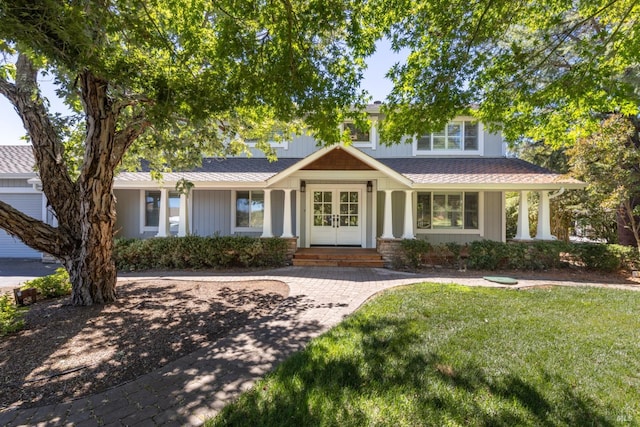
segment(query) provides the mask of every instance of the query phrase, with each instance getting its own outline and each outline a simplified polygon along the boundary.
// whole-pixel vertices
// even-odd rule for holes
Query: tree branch
[[[111,159],[111,167],[115,169],[118,166],[126,152],[136,139],[145,132],[145,130],[151,126],[151,123],[140,114],[122,130],[116,132],[114,139],[114,147]]]
[[[67,233],[61,233],[59,229],[51,226],[42,221],[31,217],[16,209],[4,202],[0,201],[0,227],[7,231],[11,235],[17,237],[29,246],[35,249],[52,255],[59,258],[64,255],[68,254],[70,249],[74,246]]]
[[[63,158],[63,145],[59,138],[57,131],[50,119],[42,99],[39,94],[37,83],[37,71],[25,55],[20,54],[16,64],[16,84],[14,85],[0,78],[0,92],[10,101],[21,118],[30,138],[39,174],[43,183],[43,190],[52,207],[59,217],[67,215],[73,211],[73,200],[69,197],[58,197],[62,195],[72,195],[74,187]]]

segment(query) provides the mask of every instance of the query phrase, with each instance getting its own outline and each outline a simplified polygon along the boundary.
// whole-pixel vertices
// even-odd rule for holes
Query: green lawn
[[[261,426],[365,426],[370,425],[399,426],[446,425],[537,426],[640,425],[640,292],[584,288],[555,288],[524,290],[472,288],[452,285],[421,284],[386,292],[370,302],[342,324],[310,343],[306,350],[293,356],[253,389],[208,422],[208,426],[234,425]]]

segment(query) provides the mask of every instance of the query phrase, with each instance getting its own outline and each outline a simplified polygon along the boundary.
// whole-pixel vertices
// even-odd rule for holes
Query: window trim
[[[369,117],[371,124],[369,131],[369,141],[352,141],[352,146],[359,148],[369,148],[375,150],[377,146],[377,118]],[[355,123],[351,120],[346,120],[340,124],[340,133],[344,132],[345,128],[345,124],[351,124]]]
[[[484,191],[468,190],[436,190],[422,189],[414,191],[413,201],[414,209],[414,222],[413,226],[415,230],[415,234],[445,234],[452,235],[456,234],[463,235],[475,235],[484,236]],[[478,193],[478,229],[458,228],[432,228],[426,229],[417,227],[418,215],[417,216],[418,206],[418,193],[430,193],[432,198],[434,193],[443,194],[449,194],[460,193],[462,196],[463,206],[462,204],[463,223],[464,225],[464,199],[466,193]]]
[[[450,121],[444,127],[445,131],[450,124],[458,122],[462,124],[461,137],[461,148],[453,150],[444,149],[432,150],[422,150],[418,148],[418,136],[414,135],[412,138],[412,146],[413,156],[436,155],[465,155],[482,156],[484,153],[484,126],[480,121],[467,117],[460,117]],[[464,126],[464,122],[473,122],[478,124],[478,138],[477,142],[478,146],[477,150],[464,150],[464,135],[465,131]],[[431,147],[433,147],[433,136],[434,132],[429,134]]]
[[[140,235],[149,232],[159,232],[159,226],[146,226],[146,192],[159,192],[161,196],[160,203],[162,202],[162,189],[150,189],[140,189],[140,213],[139,217],[140,223]],[[179,192],[172,190],[167,189],[167,215],[169,218],[171,217],[170,212],[170,198],[179,198]],[[171,234],[170,226],[166,233]],[[160,222],[161,218],[159,216],[158,221]]]
[[[264,222],[261,227],[238,227],[236,224],[237,202],[237,192],[249,192],[250,194],[253,192],[261,192],[265,195],[264,189],[253,188],[255,189],[236,189],[232,190],[231,205],[231,234],[238,232],[262,232],[264,227]]]
[[[144,234],[146,232],[159,232],[159,226],[146,226],[146,192],[157,192],[161,194],[161,189],[140,189],[140,234]]]
[[[281,140],[283,141],[267,140],[267,141],[271,147],[272,148],[281,148],[285,150],[288,150],[289,146],[289,142],[291,139],[291,135],[289,135],[289,138],[284,138]],[[255,139],[249,139],[245,141],[247,147],[251,148],[255,148],[257,144],[257,140]],[[284,131],[283,133],[283,138],[284,137]],[[251,141],[256,141],[254,142],[249,142]]]

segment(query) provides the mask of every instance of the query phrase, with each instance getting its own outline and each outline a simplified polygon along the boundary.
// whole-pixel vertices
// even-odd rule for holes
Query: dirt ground
[[[69,298],[39,302],[32,306],[25,317],[26,327],[20,333],[0,338],[0,409],[11,407],[31,407],[60,402],[96,393],[137,378],[228,334],[256,319],[269,313],[288,295],[289,289],[284,283],[275,281],[209,282],[165,280],[137,280],[133,278],[118,285],[118,302],[106,306],[78,307],[71,306]]]

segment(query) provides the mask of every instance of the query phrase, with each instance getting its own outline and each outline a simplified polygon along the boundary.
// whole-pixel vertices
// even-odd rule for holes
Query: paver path
[[[178,276],[171,274],[152,277],[201,280],[205,281],[261,279],[281,280],[290,286],[290,294],[272,314],[241,329],[235,334],[173,362],[158,370],[105,392],[70,402],[29,409],[0,411],[0,425],[7,426],[29,425],[47,426],[70,425],[80,426],[163,425],[199,425],[244,391],[282,360],[302,348],[310,340],[338,323],[376,293],[387,288],[424,281],[465,284],[472,286],[499,286],[479,278],[452,278],[435,275],[417,275],[382,269],[358,268],[287,267],[281,269],[249,274],[198,275]],[[576,283],[548,280],[519,280],[518,287],[548,284],[571,285]],[[619,288],[638,289],[638,286],[612,285]]]

